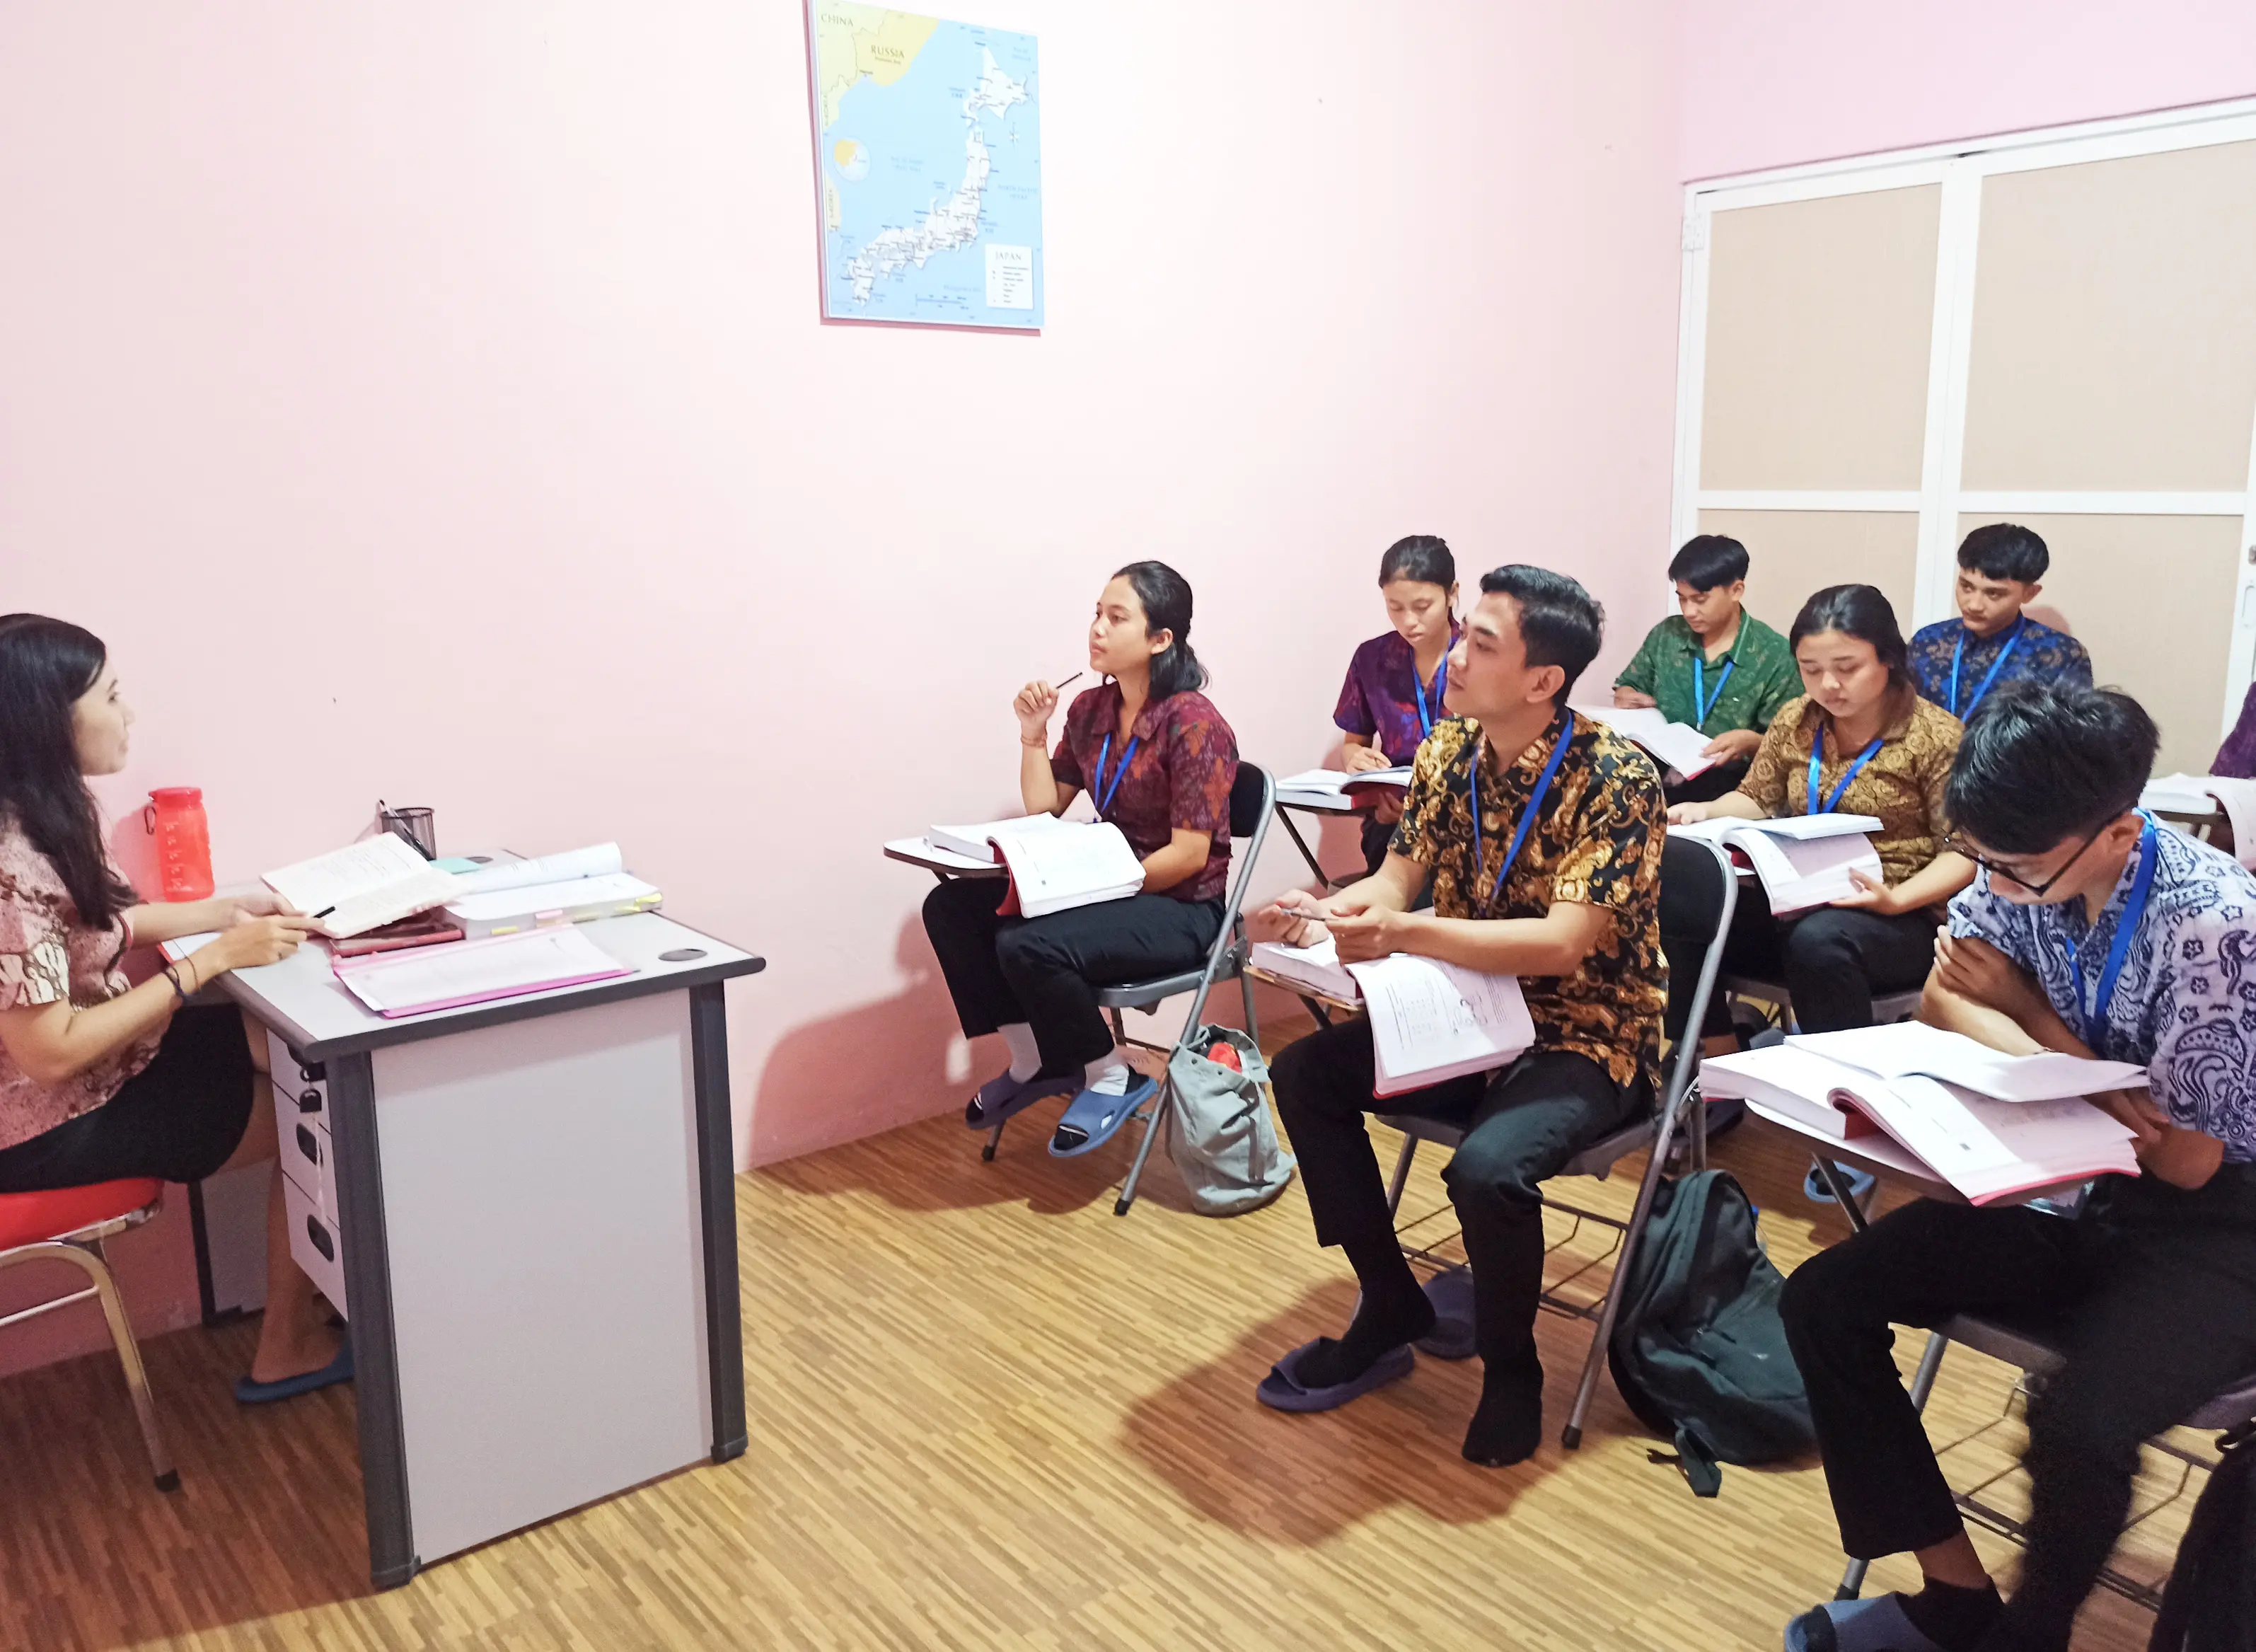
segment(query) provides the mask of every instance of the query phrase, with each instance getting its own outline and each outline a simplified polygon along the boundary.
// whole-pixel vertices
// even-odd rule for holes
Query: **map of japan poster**
[[[836,0],[809,0],[809,19],[825,318],[1033,330],[1042,327],[1047,297],[1042,247],[1036,37]]]

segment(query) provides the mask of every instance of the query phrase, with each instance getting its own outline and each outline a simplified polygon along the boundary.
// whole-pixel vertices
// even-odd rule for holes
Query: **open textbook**
[[[981,823],[959,825],[934,825],[926,830],[923,840],[928,846],[990,865],[1001,864],[995,845],[998,839],[1005,835],[1033,833],[1070,828],[1075,824],[1051,814],[1038,814]]]
[[[1701,1065],[1702,1092],[1710,1098],[1741,1098],[1758,1113],[1843,1143],[1872,1134],[1903,1150],[1920,1169],[1942,1179],[1976,1205],[2007,1199],[2104,1174],[2138,1175],[2132,1130],[2078,1094],[2013,1102],[1914,1071],[1891,1077],[1821,1052],[1808,1041],[1792,1040],[1782,1046],[1707,1058]],[[2086,1075],[2090,1091],[2115,1088],[2111,1071]],[[1865,1031],[1893,1034],[1915,1022]],[[2118,1070],[2119,1063],[2083,1063],[2087,1067]],[[2028,1088],[2057,1089],[2055,1083],[2032,1083]],[[1935,1064],[1914,1055],[1914,1065]]]
[[[1385,1098],[1506,1065],[1533,1045],[1534,1031],[1517,978],[1481,972],[1428,958],[1398,953],[1379,960],[1342,964],[1333,941],[1329,936],[1308,947],[1259,942],[1251,950],[1253,967],[1344,1003],[1360,1002],[1368,1012],[1373,1037],[1377,1097]]]
[[[1571,709],[1588,719],[1605,725],[1639,745],[1664,766],[1689,780],[1714,766],[1717,760],[1703,754],[1712,738],[1687,724],[1671,721],[1657,710],[1577,704]]]
[[[1414,776],[1412,765],[1357,773],[1323,769],[1307,771],[1283,778],[1277,782],[1277,801],[1322,808],[1350,809],[1369,801],[1372,793],[1384,789],[1405,790]]]
[[[446,914],[471,940],[534,927],[632,914],[658,908],[664,902],[660,890],[624,871],[623,853],[614,842],[532,859],[499,862],[461,878],[462,893],[446,904]]]
[[[994,840],[1012,886],[1002,908],[1009,912],[1012,900],[1019,914],[1028,918],[1134,895],[1143,887],[1144,867],[1123,833],[1110,822],[1059,823],[1059,830],[1003,834]]]
[[[2243,865],[2256,870],[2256,780],[2177,773],[2150,781],[2141,793],[2140,802],[2145,808],[2190,815],[2206,815],[2213,807],[2221,808],[2231,827],[2236,854]]]
[[[1856,892],[1851,871],[1861,872],[1876,882],[1882,880],[1882,865],[1867,834],[1883,827],[1877,816],[1826,814],[1752,821],[1720,815],[1693,824],[1669,826],[1671,833],[1706,838],[1742,853],[1762,883],[1773,914],[1783,915],[1828,903]]]
[[[342,939],[443,905],[462,890],[464,880],[432,865],[415,849],[391,832],[382,832],[334,851],[263,875],[263,881],[300,913],[316,920],[324,933]]]

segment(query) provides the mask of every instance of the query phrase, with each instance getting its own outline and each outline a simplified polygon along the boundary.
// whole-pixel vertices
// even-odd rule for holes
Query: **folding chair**
[[[1251,948],[1243,931],[1242,909],[1252,871],[1276,808],[1273,778],[1259,766],[1240,761],[1230,803],[1231,852],[1235,866],[1220,929],[1202,968],[1147,981],[1099,987],[1096,997],[1121,1044],[1160,1053],[1170,1061],[1153,1096],[1139,1111],[1146,1122],[1145,1133],[1115,1207],[1115,1215],[1124,1216],[1132,1205],[1142,1171],[1173,1103],[1172,1058],[1198,1027],[1207,999],[1216,984],[1235,978],[1240,983],[1249,1035],[1258,1037],[1251,983],[1240,973]],[[1188,992],[1195,995],[1175,1044],[1165,1047],[1128,1037],[1123,1021],[1124,1010],[1152,1011],[1166,1000]],[[992,1161],[1007,1120],[995,1125],[982,1152],[983,1160]]]
[[[1653,1117],[1635,1121],[1583,1147],[1558,1174],[1605,1179],[1618,1160],[1642,1147],[1651,1154],[1627,1222],[1544,1196],[1542,1204],[1576,1218],[1618,1231],[1612,1279],[1596,1303],[1575,1303],[1547,1286],[1539,1305],[1563,1317],[1595,1321],[1594,1331],[1562,1441],[1566,1449],[1577,1449],[1618,1308],[1618,1288],[1650,1218],[1660,1184],[1666,1172],[1679,1114],[1685,1114],[1693,1168],[1705,1168],[1705,1108],[1693,1084],[1698,1054],[1697,1028],[1717,981],[1724,946],[1736,906],[1738,886],[1724,851],[1705,839],[1671,836],[1664,843],[1660,886],[1661,928],[1669,935],[1703,941],[1703,961],[1685,1034],[1676,1044],[1663,1099]],[[1419,1142],[1432,1141],[1455,1149],[1463,1132],[1436,1121],[1409,1116],[1387,1116],[1383,1119],[1406,1136],[1387,1190],[1389,1211],[1397,1212]],[[1414,1258],[1430,1258],[1431,1246],[1410,1252]]]
[[[1948,1347],[1955,1343],[2020,1367],[2025,1376],[2007,1401],[2008,1409],[2033,1378],[2041,1380],[2059,1369],[2064,1359],[2053,1333],[1998,1319],[1960,1314],[1931,1332],[1909,1389],[1914,1406],[1923,1412]],[[2196,1409],[2182,1426],[2202,1430],[2236,1431],[2256,1423],[2256,1372],[2252,1372]],[[1981,1494],[2003,1472],[1966,1493],[1954,1493],[1954,1500],[1966,1518],[2016,1542],[2026,1543],[2027,1523],[1981,1500]],[[2211,1469],[2217,1465],[2164,1439],[2148,1441],[2149,1445],[2184,1465],[2176,1489],[2161,1502],[2132,1518],[2126,1530],[2182,1494],[2194,1468]],[[2161,1607],[2161,1591],[2108,1566],[2100,1573],[2100,1585],[2152,1610]],[[1870,1563],[1852,1558],[1835,1594],[1841,1600],[1857,1599]]]
[[[0,1271],[25,1263],[61,1262],[77,1267],[88,1281],[85,1288],[0,1317],[0,1327],[15,1324],[75,1303],[96,1299],[103,1311],[137,1415],[155,1483],[159,1491],[177,1491],[180,1479],[162,1437],[144,1366],[103,1247],[106,1239],[146,1222],[161,1208],[162,1183],[133,1178],[40,1192],[0,1195]]]

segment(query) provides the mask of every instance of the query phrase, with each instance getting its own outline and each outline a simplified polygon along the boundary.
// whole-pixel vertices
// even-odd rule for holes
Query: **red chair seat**
[[[48,1240],[130,1214],[155,1202],[160,1197],[162,1183],[153,1178],[118,1180],[74,1188],[18,1194],[0,1194],[0,1251]]]

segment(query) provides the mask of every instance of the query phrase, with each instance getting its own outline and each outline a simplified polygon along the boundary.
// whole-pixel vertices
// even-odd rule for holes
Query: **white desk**
[[[582,931],[634,975],[397,1020],[374,1016],[335,981],[327,948],[309,944],[284,963],[223,977],[225,992],[268,1029],[293,1252],[347,1318],[354,1352],[371,1576],[379,1589],[402,1585],[424,1564],[701,1460],[727,1461],[746,1447],[723,981],[762,970],[764,961],[654,913],[589,922]]]

